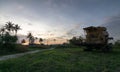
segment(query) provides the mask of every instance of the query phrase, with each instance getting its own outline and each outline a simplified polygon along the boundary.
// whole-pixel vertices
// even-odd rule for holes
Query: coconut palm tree
[[[14,23],[13,23],[9,21],[9,23],[8,21],[5,25],[6,30],[10,32],[14,30]]]
[[[40,44],[44,41],[42,40],[44,39],[40,38],[39,39]]]
[[[14,27],[16,37],[17,35],[17,31],[21,29],[19,25],[17,23]]]
[[[33,43],[33,41],[34,37],[33,37],[32,33],[28,33],[27,37],[29,40],[29,44]]]

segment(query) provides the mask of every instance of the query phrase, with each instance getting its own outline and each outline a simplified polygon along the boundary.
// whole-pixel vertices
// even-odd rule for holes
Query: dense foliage
[[[14,48],[15,46],[16,41],[18,40],[17,36],[11,36],[8,32],[4,34],[5,35],[0,37],[1,38],[0,42],[1,46],[1,49],[5,48],[4,49],[6,48],[8,50],[13,50],[10,48]]]
[[[73,38],[69,40],[70,44],[76,45],[82,43],[83,42],[83,38],[80,36],[81,37],[76,38],[78,37],[73,37]]]
[[[4,25],[6,26],[3,26],[0,30],[0,49],[2,50],[6,50],[11,51],[15,49],[15,45],[18,39],[17,35],[17,31],[21,28],[17,25],[19,24],[15,24],[11,22],[8,22]]]

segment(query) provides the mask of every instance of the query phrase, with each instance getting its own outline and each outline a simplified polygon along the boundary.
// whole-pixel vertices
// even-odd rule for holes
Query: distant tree
[[[38,38],[39,37],[35,37],[36,41]]]
[[[32,44],[34,44],[35,40],[34,36],[33,38],[32,36],[31,43]]]
[[[26,43],[25,39],[23,39],[22,38],[21,43]]]
[[[75,37],[74,37],[68,41],[72,44],[74,44],[76,42],[77,38]]]
[[[42,40],[44,39],[40,38],[39,39],[40,44],[44,41]]]
[[[21,29],[19,25],[17,23],[14,27],[16,37],[17,35],[18,30],[20,30]]]
[[[70,44],[74,44],[77,45],[83,42],[83,38],[80,36],[79,38],[75,37],[74,37],[71,39],[69,41]]]
[[[33,33],[28,33],[27,37],[29,40],[29,44],[33,44],[35,39],[34,38],[32,34]]]

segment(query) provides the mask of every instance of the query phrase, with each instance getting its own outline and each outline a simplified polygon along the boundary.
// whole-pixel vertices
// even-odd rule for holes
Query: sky
[[[32,32],[34,36],[38,37],[47,38],[66,38],[70,38],[73,36],[80,36],[84,35],[82,28],[90,26],[98,26],[104,24],[111,16],[115,16],[120,14],[120,0],[0,0],[0,26],[3,26],[6,22],[11,21],[14,23],[19,24],[21,27],[23,29],[18,32],[21,35],[26,35],[30,32]]]

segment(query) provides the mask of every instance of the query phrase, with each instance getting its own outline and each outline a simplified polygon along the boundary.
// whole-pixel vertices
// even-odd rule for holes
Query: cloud
[[[74,26],[70,29],[67,31],[66,30],[66,35],[69,37],[78,36],[82,34],[83,33],[82,30],[82,26],[81,25],[83,24],[74,24]]]
[[[29,26],[32,26],[34,24],[28,23]]]
[[[17,7],[19,10],[23,10],[24,8],[24,6],[23,5],[18,5]]]
[[[4,26],[0,24],[0,28]]]
[[[73,36],[76,35],[77,31],[76,33],[76,29],[72,29],[68,31],[65,33],[69,36]]]
[[[106,19],[104,24],[101,24],[107,27],[108,26],[114,25],[112,26],[117,25],[118,25],[119,28],[120,24],[119,26],[120,22],[120,14],[116,15],[109,17]]]
[[[115,40],[120,39],[120,29],[119,31],[120,27],[120,14],[114,16],[112,16],[108,18],[104,24],[101,25],[107,27],[108,31],[110,34],[110,36],[114,37]]]

